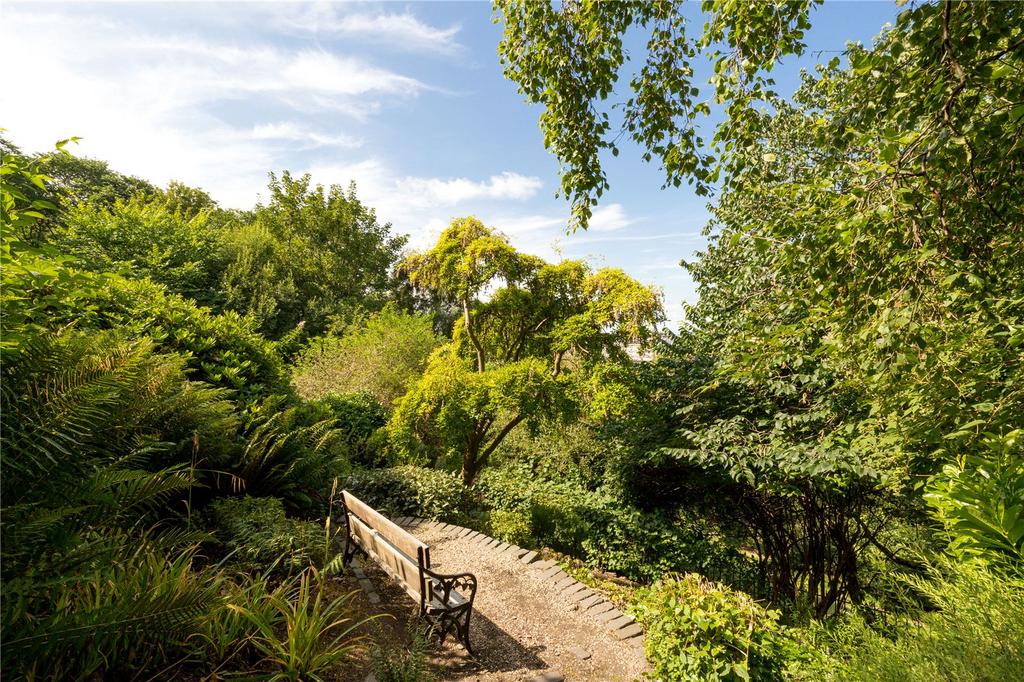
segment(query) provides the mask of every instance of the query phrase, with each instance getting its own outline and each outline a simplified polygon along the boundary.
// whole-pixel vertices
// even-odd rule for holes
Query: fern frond
[[[126,560],[87,579],[63,585],[55,601],[59,609],[49,616],[22,623],[16,628],[6,627],[4,633],[4,670],[9,673],[22,672],[35,663],[37,674],[49,670],[74,670],[74,676],[87,676],[100,671],[110,672],[121,667],[139,669],[166,656],[166,647],[183,647],[186,640],[198,630],[200,619],[219,603],[220,577],[208,572],[194,572],[192,565],[192,548],[170,558],[143,545]]]

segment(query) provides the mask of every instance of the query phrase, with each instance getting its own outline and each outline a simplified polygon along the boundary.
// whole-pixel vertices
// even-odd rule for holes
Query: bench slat
[[[414,560],[417,556],[418,550],[427,550],[428,546],[347,491],[342,492],[345,507],[353,514],[364,522],[364,524],[377,531],[392,544]]]
[[[418,600],[420,595],[420,573],[417,561],[403,552],[380,533],[366,524],[357,516],[350,514],[349,518],[352,535],[362,548],[375,559],[380,566],[408,593]]]
[[[439,589],[435,594],[432,590],[430,605],[436,610],[445,610],[448,608],[461,606],[469,602],[463,595],[456,590],[452,590],[449,595],[448,605],[441,601],[441,593]]]

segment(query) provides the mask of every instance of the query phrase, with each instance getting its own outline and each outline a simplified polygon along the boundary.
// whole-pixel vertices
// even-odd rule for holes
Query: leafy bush
[[[320,398],[336,392],[369,394],[381,405],[388,408],[405,393],[409,386],[425,369],[428,357],[439,342],[429,316],[404,313],[389,306],[365,319],[353,324],[341,335],[329,335],[311,339],[297,362],[293,377],[298,393],[308,399]]]
[[[396,467],[358,472],[347,479],[346,488],[370,506],[392,516],[412,515],[427,518],[454,521],[464,518],[471,509],[471,497],[469,489],[452,473],[409,466]]]
[[[601,485],[605,477],[606,464],[614,450],[615,444],[595,427],[584,422],[563,423],[541,423],[535,433],[527,429],[517,429],[510,433],[494,453],[495,465],[518,467],[527,467],[541,478],[549,480],[569,481],[591,489]]]
[[[187,354],[193,378],[235,390],[244,396],[292,393],[283,362],[274,345],[257,332],[254,321],[230,311],[218,315],[182,297],[168,293],[163,287],[147,281],[129,281],[113,276],[93,301],[87,301],[95,310],[92,324],[101,328],[120,328],[131,334],[152,338],[162,349]]]
[[[325,676],[334,666],[355,654],[363,638],[355,632],[363,624],[373,617],[357,621],[352,618],[350,601],[355,593],[351,592],[336,599],[325,599],[322,575],[312,568],[302,572],[298,578],[287,581],[263,598],[255,607],[230,604],[229,608],[236,611],[249,621],[256,631],[252,641],[254,646],[263,656],[261,663],[273,666],[276,672],[265,675],[266,679],[274,681],[280,680],[324,682]]]
[[[244,447],[237,461],[232,465],[235,481],[248,493],[255,496],[281,496],[289,509],[305,515],[322,516],[327,510],[332,482],[349,471],[346,449],[333,425],[333,420],[315,405],[290,403],[285,396],[273,396],[252,407],[244,434]]]
[[[254,321],[231,312],[218,315],[148,280],[129,280],[114,274],[101,274],[79,271],[70,259],[5,239],[2,256],[3,280],[4,351],[15,350],[11,347],[31,335],[64,329],[72,325],[79,330],[118,330],[125,338],[151,338],[159,351],[182,353],[186,358],[191,378],[238,391],[243,397],[292,393],[283,362],[274,344],[256,332]]]
[[[762,608],[745,593],[733,591],[693,573],[680,577],[666,578],[639,592],[633,609],[646,630],[645,650],[659,680],[706,682],[710,680],[781,680],[787,657],[787,649],[791,647],[778,623],[779,612]]]
[[[492,518],[503,513],[520,515],[529,519],[530,541],[535,546],[544,545],[579,558],[591,565],[614,571],[635,580],[650,581],[668,572],[698,571],[744,587],[753,581],[749,562],[716,537],[710,528],[681,513],[674,518],[639,510],[606,493],[590,491],[576,484],[538,479],[522,470],[503,468],[484,471],[473,489],[491,511]]]
[[[514,511],[503,511],[499,510],[490,513],[488,517],[488,525],[492,536],[505,542],[519,545],[528,544],[532,538],[532,520],[530,515],[522,512]]]
[[[331,557],[333,549],[325,546],[325,533],[322,527],[315,523],[286,517],[282,501],[273,497],[245,497],[219,499],[211,504],[210,511],[216,534],[241,565],[262,571],[280,559],[284,569],[304,569],[312,565],[322,565],[326,550]]]
[[[194,638],[207,662],[219,668],[236,658],[244,658],[246,662],[252,662],[257,651],[251,643],[257,630],[251,619],[246,617],[239,607],[260,613],[259,618],[271,622],[275,621],[275,614],[267,598],[270,589],[268,572],[255,575],[243,573],[237,576],[225,579],[222,584],[222,601],[218,608],[212,609],[201,621]]]
[[[984,438],[985,453],[960,458],[954,463],[946,464],[940,473],[933,477],[924,496],[947,531],[950,551],[964,559],[974,559],[997,565],[1024,567],[1024,430],[1016,429],[1000,437],[990,436]]]
[[[223,266],[220,243],[220,231],[211,209],[201,210],[191,215],[178,212],[149,196],[140,194],[126,200],[116,200],[110,207],[98,202],[81,203],[69,208],[63,215],[63,225],[54,231],[49,240],[64,253],[74,256],[84,269],[105,272],[122,272],[127,276],[138,279],[147,278],[164,285],[171,291],[207,305],[217,304],[218,275]]]
[[[836,679],[881,682],[981,681],[1019,679],[1024,666],[1024,580],[1018,575],[1001,575],[978,564],[949,564],[931,569],[929,576],[907,579],[908,585],[922,603],[907,603],[896,624],[879,630],[862,618],[852,618],[845,628],[834,628],[830,642],[819,642],[832,649],[831,669],[816,668],[808,671],[804,679]]]
[[[366,393],[329,393],[315,403],[326,409],[334,420],[334,428],[340,433],[340,440],[347,446],[352,461],[367,465],[377,464],[378,441],[375,435],[387,422],[387,411],[374,397]]]
[[[608,522],[603,529],[599,526],[581,542],[584,554],[590,561],[613,571],[644,582],[653,580],[669,572],[696,571],[735,587],[750,589],[756,584],[756,566],[718,538],[706,524],[686,513],[680,512],[673,518],[657,513],[644,512],[616,501],[605,502],[603,518]]]
[[[3,645],[2,669],[4,679],[128,679],[136,671],[165,668],[168,660],[178,659],[193,648],[188,640],[200,631],[203,618],[216,604],[220,578],[213,570],[193,570],[194,547],[174,554],[165,553],[144,540],[137,540],[138,547],[114,554],[109,549],[115,538],[94,538],[94,546],[80,553],[77,560],[87,560],[102,552],[98,567],[45,581],[45,590],[30,596],[25,585],[4,584]],[[63,563],[49,563],[50,570],[68,565]],[[59,562],[61,557],[51,557],[51,562]]]

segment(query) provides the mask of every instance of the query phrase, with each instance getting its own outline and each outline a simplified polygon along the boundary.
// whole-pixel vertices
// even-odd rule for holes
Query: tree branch
[[[477,468],[485,466],[488,461],[490,456],[507,435],[520,423],[527,417],[523,414],[519,414],[508,422],[496,435],[492,441],[480,455],[477,460]]]

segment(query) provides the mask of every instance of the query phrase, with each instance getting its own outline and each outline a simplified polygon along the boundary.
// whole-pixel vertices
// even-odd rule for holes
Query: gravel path
[[[509,681],[555,680],[602,682],[625,682],[640,679],[646,668],[639,628],[588,589],[565,576],[553,562],[524,563],[517,557],[524,552],[452,525],[428,523],[409,525],[409,520],[401,519],[412,533],[431,546],[432,568],[444,573],[471,572],[479,579],[470,636],[477,658],[471,658],[460,645],[448,641],[437,654],[436,662],[443,680]],[[387,607],[402,605],[415,610],[411,600],[382,573],[373,570],[372,562],[364,562]]]

